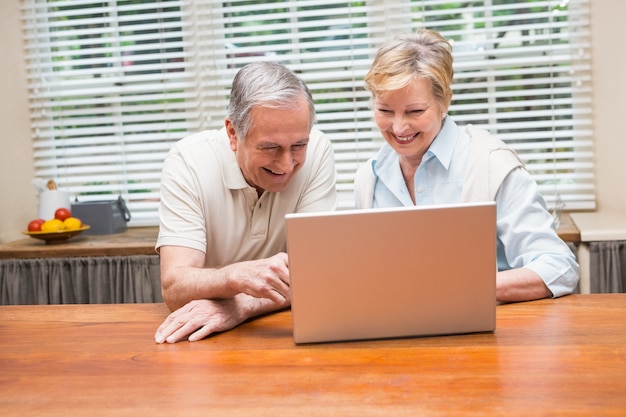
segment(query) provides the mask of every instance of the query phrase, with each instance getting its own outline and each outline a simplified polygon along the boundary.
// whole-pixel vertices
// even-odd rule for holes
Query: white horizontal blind
[[[471,123],[492,131],[516,150],[537,182],[550,207],[566,208],[570,210],[595,208],[595,194],[593,173],[589,13],[587,1],[535,1],[531,2],[494,0],[483,2],[473,2],[458,12],[431,9],[427,6],[423,8],[426,26],[443,32],[454,41],[455,71],[454,98],[450,113],[459,124]]]
[[[60,186],[82,201],[113,199],[120,195],[126,200],[131,211],[133,224],[155,224],[159,193],[160,169],[164,158],[172,143],[188,132],[199,128],[197,98],[194,92],[195,80],[192,72],[187,71],[188,44],[187,25],[179,1],[98,1],[76,0],[60,1],[24,0],[23,7],[28,74],[31,94],[31,109],[36,175],[43,178],[55,178]]]
[[[437,29],[454,42],[455,68],[454,100],[450,112],[460,124],[472,123],[490,129],[517,149],[552,205],[560,198],[569,209],[594,207],[592,168],[588,23],[587,1],[529,1],[453,2],[432,0],[347,2],[310,0],[261,2],[238,0],[227,2],[192,0],[146,1],[24,0],[24,18],[31,96],[37,176],[54,179],[82,200],[124,196],[134,217],[131,224],[156,224],[161,163],[172,143],[192,131],[222,127],[231,81],[239,67],[255,60],[272,60],[285,63],[308,83],[316,101],[318,125],[333,141],[337,163],[341,208],[351,207],[354,171],[382,145],[362,81],[378,45],[393,35],[423,26]]]
[[[194,32],[205,34],[195,45],[197,54],[212,62],[213,67],[202,74],[202,84],[213,89],[225,89],[238,69],[246,63],[257,60],[272,60],[284,63],[308,83],[316,103],[318,126],[333,140],[338,173],[338,189],[340,193],[340,207],[353,207],[353,180],[358,164],[371,155],[380,145],[372,120],[372,113],[369,107],[369,94],[363,88],[363,79],[375,50],[373,45],[384,38],[385,25],[407,10],[403,8],[383,3],[323,1],[315,0],[256,2],[245,0],[234,0],[219,6],[196,7],[191,14],[196,23]],[[201,26],[211,21],[211,33]],[[406,30],[410,30],[410,21],[405,24]],[[215,122],[221,123],[222,112]],[[214,22],[224,22],[220,26]]]

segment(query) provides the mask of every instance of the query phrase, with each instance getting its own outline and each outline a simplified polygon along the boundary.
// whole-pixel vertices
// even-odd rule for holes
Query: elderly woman
[[[572,252],[557,234],[550,214],[536,184],[514,151],[489,133],[471,126],[459,127],[447,113],[452,97],[453,61],[450,44],[437,32],[424,29],[411,34],[396,37],[380,48],[365,79],[367,89],[372,93],[375,121],[386,143],[367,163],[359,168],[355,181],[356,207],[361,208],[409,206],[484,201],[495,201],[497,206],[497,256],[496,301],[513,302],[560,296],[572,293],[578,284],[578,265]]]

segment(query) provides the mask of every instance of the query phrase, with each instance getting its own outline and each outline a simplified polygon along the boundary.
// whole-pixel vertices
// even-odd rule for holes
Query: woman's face
[[[410,84],[399,90],[385,92],[376,97],[374,110],[376,123],[384,138],[389,144],[401,157],[409,158],[417,158],[418,163],[427,150],[442,127],[444,114],[441,110],[439,104],[432,95],[430,82],[425,79],[417,79]]]

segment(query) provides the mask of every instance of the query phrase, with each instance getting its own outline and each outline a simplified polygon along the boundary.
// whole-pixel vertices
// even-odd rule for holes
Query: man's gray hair
[[[308,105],[310,116],[309,129],[313,127],[315,120],[315,109],[313,99],[310,91],[304,82],[285,66],[279,63],[267,62],[256,62],[244,66],[236,75],[233,81],[227,116],[232,122],[239,139],[244,140],[252,126],[251,111],[256,106],[279,109],[293,109],[300,99],[305,98]]]

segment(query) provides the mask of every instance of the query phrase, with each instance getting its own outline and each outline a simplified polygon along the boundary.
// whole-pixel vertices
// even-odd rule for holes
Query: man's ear
[[[229,138],[230,147],[233,152],[237,152],[238,140],[237,135],[233,124],[231,120],[229,119],[225,119],[225,126],[226,132]]]

